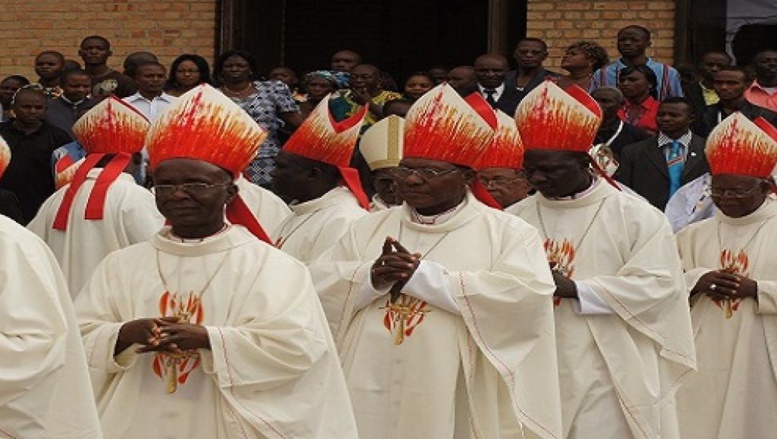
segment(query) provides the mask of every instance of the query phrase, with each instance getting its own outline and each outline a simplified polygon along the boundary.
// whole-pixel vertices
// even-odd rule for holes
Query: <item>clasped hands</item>
[[[387,237],[383,245],[381,256],[376,259],[371,269],[371,279],[373,287],[378,290],[395,285],[404,285],[412,276],[420,264],[421,256],[419,253],[411,253],[393,238]]]
[[[157,352],[163,352],[171,354],[182,354],[186,351],[196,350],[201,348],[210,349],[210,342],[206,327],[189,323],[180,322],[180,317],[164,317],[156,318],[137,319],[126,323],[121,327],[116,345],[115,354],[122,352],[133,344],[143,345],[135,351],[138,353]]]
[[[715,270],[707,273],[700,277],[691,292],[692,294],[703,293],[715,300],[747,298],[757,298],[757,282],[749,278],[729,272],[721,270]]]
[[[556,291],[554,292],[554,296],[564,298],[577,298],[578,296],[577,288],[575,283],[560,271],[556,269],[557,264],[553,262],[550,263],[550,267],[556,287]]]

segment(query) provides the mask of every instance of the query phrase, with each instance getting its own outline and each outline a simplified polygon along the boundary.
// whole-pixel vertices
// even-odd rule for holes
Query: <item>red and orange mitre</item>
[[[1,179],[10,162],[11,158],[11,153],[10,148],[5,140],[0,136],[0,177]]]
[[[153,123],[146,139],[146,143],[152,170],[167,159],[184,158],[207,162],[228,171],[236,178],[255,157],[267,134],[245,111],[227,97],[210,85],[203,84],[184,94],[165,111],[157,121]],[[239,194],[226,208],[226,216],[230,223],[244,226],[261,240],[270,243],[269,237]]]
[[[57,187],[70,183],[64,194],[52,226],[56,230],[66,230],[75,195],[87,179],[88,172],[97,166],[106,155],[114,155],[109,162],[102,165],[103,169],[91,189],[84,214],[84,220],[101,220],[104,216],[104,210],[108,189],[121,175],[132,159],[132,154],[142,151],[149,126],[148,120],[133,108],[115,97],[108,97],[97,104],[76,121],[72,129],[76,138],[88,153],[85,159],[74,163],[68,157],[57,162],[55,169]]]
[[[545,81],[527,94],[517,107],[515,118],[517,127],[526,150],[538,149],[586,152],[591,148],[602,119],[602,112],[596,101],[581,88],[575,85],[562,89],[551,81]]]
[[[301,125],[283,146],[283,151],[339,167],[349,167],[368,108],[364,105],[356,114],[341,121],[336,122],[329,108],[330,94],[319,103]]]
[[[441,84],[425,94],[415,102],[406,115],[403,157],[408,158],[420,158],[446,162],[459,165],[473,167],[482,153],[487,149],[493,136],[496,125],[492,109],[490,113],[478,110],[477,101],[469,102],[464,99],[448,84]]]
[[[521,169],[523,164],[524,147],[514,119],[502,111],[496,110],[497,128],[484,154],[480,156],[478,161],[475,166],[475,169],[495,168],[502,168]]]
[[[705,151],[712,175],[727,174],[766,178],[770,177],[777,163],[777,129],[762,118],[751,121],[739,112],[735,112],[716,126],[707,138]]]
[[[255,157],[267,134],[247,113],[231,100],[210,85],[202,84],[186,93],[173,103],[152,125],[146,139],[146,143],[152,170],[165,160],[177,158],[186,158],[204,161],[220,167],[232,173],[235,177],[242,172]]]
[[[122,153],[133,154],[139,152],[143,149],[146,136],[150,126],[149,121],[140,113],[132,107],[114,96],[110,96],[97,104],[76,121],[72,128],[73,133],[79,142],[89,154],[99,153],[106,154],[115,154]]]
[[[346,185],[358,200],[360,205],[365,209],[369,209],[369,199],[363,190],[357,170],[349,166],[369,107],[364,106],[353,115],[339,122],[335,120],[329,108],[330,95],[327,95],[315,108],[284,145],[282,151],[332,165],[337,167]]]

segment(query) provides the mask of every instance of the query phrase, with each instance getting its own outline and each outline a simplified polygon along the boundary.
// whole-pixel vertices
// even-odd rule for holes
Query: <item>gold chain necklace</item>
[[[317,212],[322,209],[320,209],[311,213],[308,217],[303,220],[296,226],[291,229],[286,236],[284,232],[290,221],[286,223],[281,227],[280,232],[274,246],[279,249],[282,249],[283,246],[293,234],[307,222],[314,217]]]
[[[219,264],[216,269],[207,281],[202,289],[197,293],[196,297],[201,298],[207,290],[225,263],[229,255],[230,250],[226,251],[224,256]],[[163,284],[165,291],[170,292],[170,288],[166,278],[163,273],[161,265],[161,253],[158,248],[156,251],[156,258],[158,274]],[[184,318],[187,321],[189,316],[181,316],[183,322]],[[179,269],[179,277],[181,273]],[[179,281],[179,289],[180,287],[180,279]]]
[[[578,241],[574,249],[577,251],[580,247],[585,238],[586,238],[597,218],[602,209],[605,199],[602,199],[599,204],[595,213],[592,219],[586,228],[583,235]],[[542,215],[542,207],[538,202],[537,206],[538,218],[541,228],[541,230],[546,240],[550,238],[545,225]]]

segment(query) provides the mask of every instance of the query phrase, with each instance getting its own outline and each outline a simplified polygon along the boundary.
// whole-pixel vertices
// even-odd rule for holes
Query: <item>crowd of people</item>
[[[632,24],[617,32],[617,59],[596,43],[582,40],[565,48],[560,74],[544,67],[549,47],[539,38],[523,38],[514,47],[515,70],[505,56],[487,52],[465,66],[429,66],[399,81],[352,50],[339,50],[321,70],[303,73],[283,65],[261,73],[253,54],[238,49],[221,52],[212,66],[200,55],[183,54],[166,67],[150,51],[128,54],[121,73],[109,67],[111,44],[104,36],[87,36],[78,49],[82,64],[54,51],[42,51],[34,60],[37,82],[15,74],[0,83],[0,437],[65,439],[120,438],[502,439],[537,438],[769,438],[777,428],[777,260],[773,251],[777,229],[777,50],[758,51],[750,66],[735,66],[725,50],[704,52],[691,75],[647,57],[651,32]]]

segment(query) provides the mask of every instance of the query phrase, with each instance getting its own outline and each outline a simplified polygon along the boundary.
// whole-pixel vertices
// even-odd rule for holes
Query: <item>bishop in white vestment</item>
[[[746,439],[773,438],[777,429],[777,320],[777,203],[768,196],[775,189],[770,173],[777,162],[777,131],[763,120],[756,120],[758,126],[737,112],[716,127],[708,137],[706,151],[712,174],[710,194],[716,206],[713,217],[691,225],[676,235],[691,300],[693,327],[700,370],[677,393],[683,437],[711,439]]]

